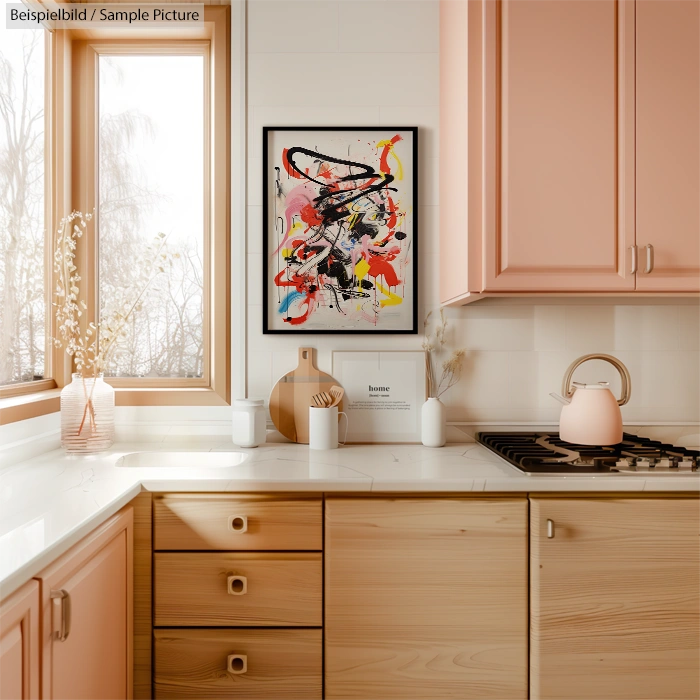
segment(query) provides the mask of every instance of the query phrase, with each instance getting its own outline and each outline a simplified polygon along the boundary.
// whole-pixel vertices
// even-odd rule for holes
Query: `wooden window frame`
[[[230,285],[228,233],[230,229],[229,88],[228,7],[206,7],[205,22],[209,31],[209,38],[112,38],[103,34],[99,38],[79,39],[73,42],[73,85],[81,87],[73,90],[73,208],[84,212],[93,210],[97,203],[97,99],[98,59],[100,55],[201,55],[205,57],[204,125],[205,131],[205,211],[204,276],[206,287],[204,298],[204,370],[202,378],[105,378],[116,389],[116,405],[226,405],[230,403],[230,314],[229,291]],[[77,259],[88,307],[84,322],[97,322],[98,292],[97,288],[98,252],[96,226],[91,226],[87,237],[82,239]]]

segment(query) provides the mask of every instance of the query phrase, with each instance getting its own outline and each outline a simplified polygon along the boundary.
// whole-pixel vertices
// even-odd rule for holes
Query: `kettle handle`
[[[619,406],[623,406],[630,400],[631,394],[631,379],[629,371],[623,363],[613,356],[605,354],[589,354],[576,359],[566,370],[562,386],[562,396],[569,398],[573,396],[574,390],[572,384],[573,373],[580,365],[589,360],[597,359],[606,361],[613,365],[619,372],[621,376],[621,397],[617,402]]]

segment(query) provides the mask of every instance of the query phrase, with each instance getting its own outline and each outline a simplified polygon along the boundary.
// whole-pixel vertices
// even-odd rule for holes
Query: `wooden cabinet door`
[[[500,292],[633,291],[635,277],[630,271],[630,247],[634,242],[634,3],[629,0],[570,0],[563,2],[548,0],[482,0],[482,36],[479,56],[469,58],[482,62],[484,79],[482,109],[483,149],[472,149],[469,176],[483,178],[481,231],[470,230],[470,235],[481,235],[484,242],[483,290]]]
[[[640,254],[640,272],[637,276],[637,289],[644,291],[700,291],[700,2],[696,0],[645,0],[636,6],[637,162],[637,242]],[[645,274],[647,245],[654,246],[653,270]]]
[[[393,698],[526,699],[527,695],[527,499],[330,499],[326,499],[325,562],[325,694],[328,699],[355,698],[359,700]]]
[[[39,638],[39,620],[40,608],[39,585],[37,581],[30,581],[0,604],[0,700],[37,700],[39,696],[39,677],[40,661]]]
[[[43,698],[55,700],[112,700],[132,697],[132,566],[133,510],[129,505],[70,550],[42,574],[43,634]],[[61,592],[65,595],[64,599],[53,597]],[[63,632],[65,640],[58,638]]]
[[[531,652],[530,687],[532,700],[589,700],[594,697],[612,700],[697,700],[700,694],[700,500],[675,498],[633,499],[587,499],[533,498],[531,502]]]

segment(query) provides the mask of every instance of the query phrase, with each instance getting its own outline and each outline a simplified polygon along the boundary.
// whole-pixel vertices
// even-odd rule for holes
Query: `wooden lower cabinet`
[[[530,697],[534,700],[697,700],[700,696],[700,500],[692,498],[531,498],[531,640]]]
[[[129,505],[66,553],[41,574],[42,619],[42,697],[46,700],[111,700],[132,698],[132,545],[133,510]]]
[[[528,571],[527,564],[527,498],[456,498],[328,498],[326,504],[325,559],[325,698],[355,698],[359,700],[394,698],[506,700],[527,698]]]
[[[4,601],[0,607],[0,700],[36,700],[40,697],[39,689],[40,656],[39,639],[40,595],[38,581],[30,581]]]
[[[318,629],[157,629],[154,634],[155,664],[155,696],[157,700],[217,698],[256,700],[319,700],[322,696],[322,631]]]

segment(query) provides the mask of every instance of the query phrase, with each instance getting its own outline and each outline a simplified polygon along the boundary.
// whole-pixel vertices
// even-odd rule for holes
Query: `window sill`
[[[52,389],[0,399],[0,426],[56,412],[60,410],[60,389]]]
[[[228,402],[213,390],[208,388],[158,388],[115,388],[115,405],[120,406],[229,406]],[[0,399],[0,426],[60,411],[60,388],[43,391]]]
[[[147,388],[126,387],[122,388],[115,388],[115,402],[117,406],[228,406],[229,402],[211,388],[190,387],[186,388]]]

